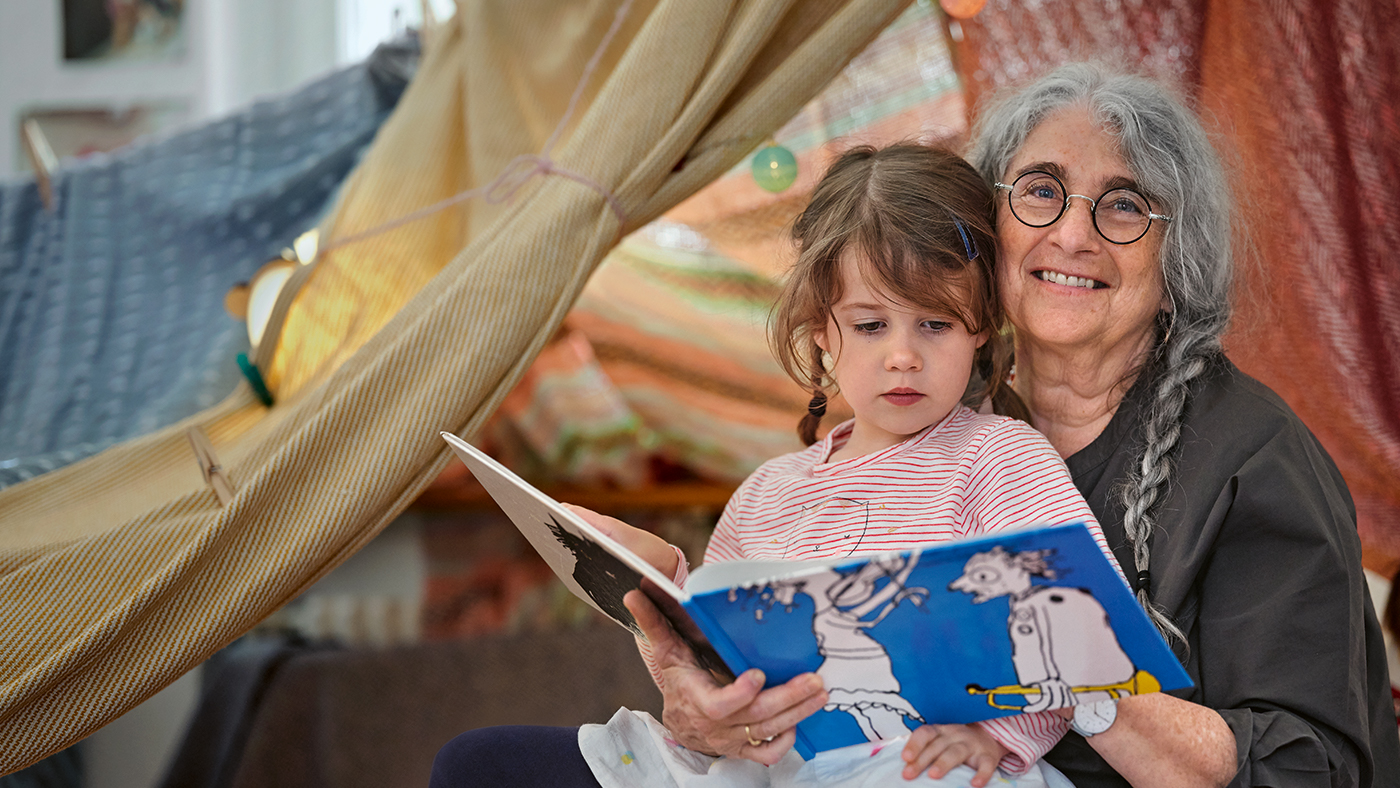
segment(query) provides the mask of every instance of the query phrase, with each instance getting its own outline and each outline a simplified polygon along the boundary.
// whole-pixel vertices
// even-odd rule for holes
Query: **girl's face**
[[[843,296],[833,308],[825,330],[817,332],[813,339],[835,359],[831,373],[855,414],[855,426],[849,442],[842,452],[846,456],[858,456],[885,449],[942,420],[957,406],[968,385],[976,351],[986,339],[985,334],[971,335],[957,318],[891,302],[867,284],[853,255],[845,254],[840,263]]]

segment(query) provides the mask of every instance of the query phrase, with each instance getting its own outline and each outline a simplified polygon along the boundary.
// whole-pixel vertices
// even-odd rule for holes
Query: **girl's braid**
[[[808,406],[808,412],[799,423],[799,436],[806,446],[816,443],[816,431],[821,419],[825,414],[828,396],[825,391],[824,378],[823,350],[812,341],[809,372],[811,379],[813,396]]]

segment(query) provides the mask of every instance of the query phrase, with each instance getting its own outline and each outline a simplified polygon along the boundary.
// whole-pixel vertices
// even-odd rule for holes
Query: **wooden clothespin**
[[[234,496],[233,488],[224,472],[210,441],[202,430],[197,427],[190,427],[186,433],[199,464],[204,481],[213,489],[222,506],[227,506]]]
[[[45,210],[52,211],[54,202],[51,175],[57,167],[57,160],[37,121],[30,117],[22,123],[22,142],[34,173],[41,200]]]

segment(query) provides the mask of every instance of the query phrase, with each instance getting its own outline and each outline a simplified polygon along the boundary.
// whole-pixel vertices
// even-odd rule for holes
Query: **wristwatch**
[[[1116,713],[1117,701],[1113,699],[1077,705],[1074,708],[1074,713],[1070,723],[1071,728],[1086,739],[1105,732],[1112,726],[1116,719]]]

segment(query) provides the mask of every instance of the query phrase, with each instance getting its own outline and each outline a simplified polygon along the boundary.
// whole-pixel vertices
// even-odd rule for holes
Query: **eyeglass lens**
[[[1066,210],[1068,198],[1065,187],[1056,177],[1046,172],[1032,171],[1022,175],[1013,183],[1009,196],[1011,209],[1019,220],[1032,227],[1043,227],[1055,223]],[[1149,204],[1143,196],[1130,189],[1122,188],[1108,191],[1097,200],[1092,209],[1095,226],[1105,239],[1118,244],[1132,243],[1145,234],[1151,221]]]

